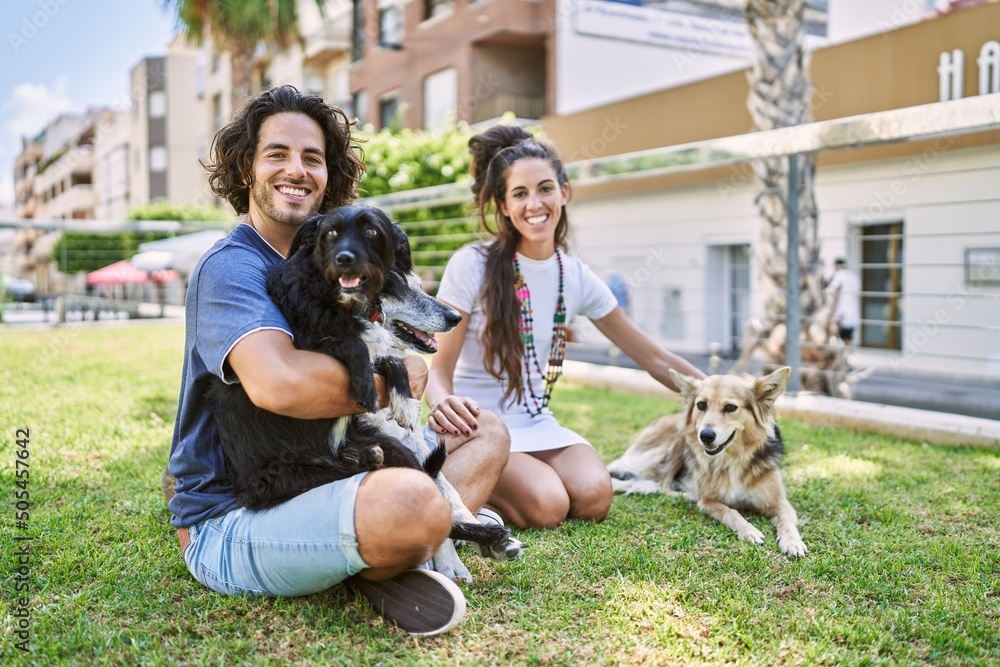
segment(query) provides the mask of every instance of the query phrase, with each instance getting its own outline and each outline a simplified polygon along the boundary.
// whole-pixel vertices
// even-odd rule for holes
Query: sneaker
[[[465,615],[466,603],[463,593],[455,583],[440,573],[424,569],[409,569],[390,579],[381,581],[369,581],[355,575],[344,582],[348,587],[364,596],[384,618],[409,634],[420,636],[436,635],[452,629],[458,625]]]
[[[476,517],[479,522],[484,525],[489,525],[493,524],[501,526],[501,527],[506,525],[500,515],[494,511],[484,507],[476,513]]]
[[[484,525],[494,525],[505,526],[504,522],[498,513],[484,507],[479,510],[475,516],[478,522]],[[475,548],[478,553],[480,545],[464,540],[455,540],[454,543],[457,548],[469,546]]]

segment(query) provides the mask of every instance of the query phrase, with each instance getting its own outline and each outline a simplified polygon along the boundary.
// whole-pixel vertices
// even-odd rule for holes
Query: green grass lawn
[[[930,445],[889,437],[782,421],[788,451],[786,481],[810,555],[793,561],[779,554],[772,526],[758,516],[751,519],[770,538],[763,547],[737,541],[735,535],[679,498],[616,497],[610,518],[601,524],[570,522],[552,531],[519,533],[530,546],[521,562],[500,565],[466,554],[476,582],[465,587],[470,611],[458,630],[443,636],[417,640],[383,624],[360,599],[336,589],[301,599],[233,599],[206,590],[187,574],[162,499],[158,479],[167,459],[181,367],[183,327],[169,324],[0,331],[0,481],[6,514],[1,522],[5,612],[0,664],[159,665],[716,665],[997,664],[1000,660],[1000,451]],[[677,406],[657,399],[562,385],[552,405],[568,426],[588,435],[610,462],[645,424]],[[30,517],[26,531],[15,526],[18,429],[28,429]],[[16,649],[20,601],[17,549],[29,542],[30,654]]]

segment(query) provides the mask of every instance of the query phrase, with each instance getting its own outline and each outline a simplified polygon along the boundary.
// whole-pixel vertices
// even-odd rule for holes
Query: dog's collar
[[[369,321],[379,326],[384,326],[386,321],[386,317],[383,311],[382,311],[379,303],[376,303],[371,312],[369,316]]]

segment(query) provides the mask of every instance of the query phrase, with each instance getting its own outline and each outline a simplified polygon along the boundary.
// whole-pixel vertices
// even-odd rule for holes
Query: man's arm
[[[350,395],[347,370],[341,363],[327,355],[296,349],[287,333],[277,330],[262,330],[250,334],[239,341],[229,353],[227,360],[253,403],[262,409],[294,418],[309,419],[337,417],[360,413],[360,409]],[[377,381],[380,405],[387,400],[384,382]]]
[[[300,419],[335,418],[363,412],[349,393],[349,375],[343,364],[327,355],[295,348],[290,337],[284,332],[277,330],[261,330],[248,335],[237,343],[230,352],[227,359],[230,366],[243,385],[252,402],[260,408],[279,414]],[[411,388],[418,396],[422,391],[427,378],[427,369],[421,357],[410,356],[404,359],[411,381]],[[380,407],[388,406],[388,397],[384,379],[376,373],[375,378]]]
[[[229,353],[227,360],[233,371],[240,380],[252,402],[260,408],[290,417],[302,419],[332,418],[362,413],[361,409],[351,397],[349,389],[349,375],[343,364],[327,355],[295,348],[291,338],[285,332],[277,330],[261,330],[248,335],[237,343]],[[427,381],[427,366],[420,357],[410,355],[404,358],[413,395],[420,396]],[[376,373],[375,378],[380,407],[388,406],[388,394],[384,379]]]

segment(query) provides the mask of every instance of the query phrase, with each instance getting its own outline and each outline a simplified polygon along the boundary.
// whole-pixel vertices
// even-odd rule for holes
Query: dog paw
[[[804,557],[808,553],[808,549],[801,539],[796,536],[787,536],[783,538],[779,538],[779,546],[782,552],[789,557],[798,558]]]
[[[445,576],[454,581],[472,583],[473,579],[470,572],[461,560],[454,548],[454,543],[450,539],[445,541],[441,548],[435,554],[432,560],[433,569],[437,572]]]
[[[660,486],[656,481],[645,479],[620,479],[612,478],[613,493],[622,493],[626,495],[634,494],[647,495],[663,492]]]
[[[512,536],[508,536],[506,540],[500,544],[486,545],[487,544],[474,545],[482,556],[498,562],[509,562],[517,560],[523,555],[523,551],[526,545]]]
[[[748,526],[738,531],[739,537],[741,540],[753,543],[759,545],[763,545],[765,542],[765,536],[761,531],[752,525],[748,525]]]
[[[370,447],[366,450],[361,458],[362,464],[368,469],[376,469],[381,468],[384,462],[385,458],[384,452],[380,446],[375,445]]]
[[[373,413],[378,411],[379,407],[377,393],[373,392],[371,395],[358,398],[356,402],[362,410],[368,413]]]

